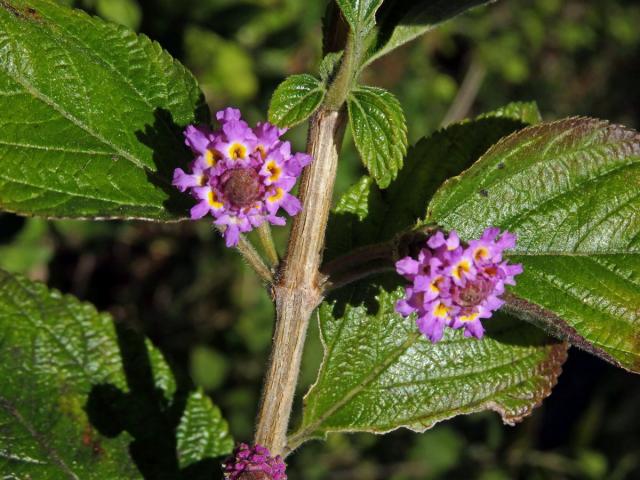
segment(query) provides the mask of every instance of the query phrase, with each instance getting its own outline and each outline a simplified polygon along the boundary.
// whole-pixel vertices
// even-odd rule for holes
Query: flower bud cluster
[[[235,480],[261,479],[268,480],[287,480],[286,469],[286,465],[280,456],[272,457],[268,449],[260,445],[256,445],[251,447],[245,443],[241,443],[234,451],[231,457],[226,460],[224,466],[224,479]]]

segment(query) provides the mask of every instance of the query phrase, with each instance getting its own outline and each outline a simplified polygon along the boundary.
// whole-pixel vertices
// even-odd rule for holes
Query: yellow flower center
[[[205,156],[205,160],[208,166],[211,167],[215,166],[217,163],[221,158],[221,157],[220,153],[214,150],[207,150]]]
[[[255,150],[257,152],[258,152],[263,160],[266,159],[267,154],[266,151],[265,147],[262,145],[258,145]]]
[[[270,174],[269,181],[273,183],[274,183],[280,178],[282,171],[282,169],[277,165],[275,161],[269,161],[266,167]]]
[[[236,142],[231,145],[228,150],[229,154],[229,158],[234,160],[245,159],[247,154],[247,149],[245,145]]]
[[[223,203],[219,202],[217,196],[217,195],[212,189],[209,193],[208,198],[208,202],[210,206],[216,209],[222,208],[223,207]]]
[[[439,318],[446,318],[450,309],[445,305],[446,304],[440,303],[435,307],[433,314],[435,316]]]
[[[275,194],[269,197],[268,196],[268,201],[272,203],[276,202],[282,198],[284,194],[284,190],[281,188],[277,188]]]
[[[467,315],[463,315],[458,317],[461,322],[471,322],[477,319],[480,313],[474,312]]]
[[[461,280],[464,274],[469,272],[470,270],[470,263],[467,259],[463,259],[454,267],[452,271],[452,275],[458,280]]]
[[[443,277],[442,276],[438,276],[430,283],[429,287],[430,291],[434,293],[438,293],[440,292],[440,288],[439,286],[442,281],[443,281]]]
[[[479,247],[475,249],[474,254],[474,259],[478,261],[488,258],[489,254],[488,249],[485,247]]]

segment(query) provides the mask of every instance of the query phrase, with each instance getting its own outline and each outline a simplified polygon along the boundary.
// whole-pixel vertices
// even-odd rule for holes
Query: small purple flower
[[[257,479],[274,480],[287,480],[286,469],[286,465],[280,456],[272,457],[268,449],[260,445],[256,445],[252,447],[244,443],[240,443],[231,456],[223,463],[224,473],[224,478],[231,480]]]
[[[189,126],[184,130],[185,142],[193,151],[195,158],[189,169],[175,168],[172,184],[182,192],[189,191],[197,201],[191,210],[191,218],[195,220],[211,214],[215,224],[223,228],[226,245],[233,246],[238,243],[240,234],[252,230],[266,221],[275,225],[285,225],[285,218],[278,216],[280,209],[292,216],[300,212],[301,205],[298,199],[290,193],[303,169],[313,159],[305,153],[292,154],[290,143],[280,138],[286,131],[267,122],[259,123],[253,129],[242,119],[240,109],[228,108],[215,114],[221,128],[215,132],[204,126]]]
[[[487,228],[479,239],[462,244],[456,232],[452,231],[448,236],[439,231],[430,237],[416,259],[408,256],[396,262],[396,271],[412,283],[406,289],[406,296],[396,304],[396,311],[405,317],[417,313],[416,323],[420,331],[434,343],[442,338],[445,327],[463,329],[466,337],[482,338],[485,332],[480,319],[490,318],[504,303],[500,296],[504,293],[505,285],[515,285],[515,276],[522,272],[522,265],[516,264],[512,265],[502,259],[503,250],[515,248],[516,236],[506,231],[500,235],[499,228]]]

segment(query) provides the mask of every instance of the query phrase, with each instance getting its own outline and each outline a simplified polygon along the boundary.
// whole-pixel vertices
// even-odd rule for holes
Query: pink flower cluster
[[[412,283],[406,289],[406,296],[396,304],[396,311],[405,317],[417,313],[416,323],[420,331],[434,343],[442,339],[444,326],[456,329],[464,329],[464,335],[480,338],[485,334],[481,319],[489,318],[504,303],[499,296],[503,293],[506,285],[515,285],[514,277],[523,271],[520,264],[510,264],[502,258],[503,251],[515,247],[516,236],[506,231],[501,235],[499,228],[487,228],[481,238],[463,245],[454,230],[446,237],[441,231],[430,237],[425,246],[419,253],[417,259],[407,256],[396,263],[396,271]]]
[[[239,109],[228,108],[215,114],[221,128],[215,132],[204,126],[188,126],[184,132],[186,143],[196,156],[187,173],[179,167],[174,171],[173,184],[182,192],[189,190],[198,202],[191,210],[191,219],[198,219],[210,214],[215,218],[214,223],[223,228],[227,247],[238,243],[240,233],[247,232],[267,221],[275,225],[285,225],[285,219],[277,215],[281,207],[290,215],[296,215],[302,209],[299,200],[289,193],[295,184],[304,166],[308,165],[313,158],[303,153],[292,154],[290,143],[279,138],[285,131],[265,122],[251,129],[241,117]]]
[[[286,465],[280,456],[272,457],[268,449],[260,445],[256,445],[252,447],[242,442],[234,451],[231,457],[226,460],[224,464],[224,478],[231,480],[239,480],[243,478],[263,478],[271,480],[287,480],[286,469]],[[253,477],[249,476],[253,472]]]

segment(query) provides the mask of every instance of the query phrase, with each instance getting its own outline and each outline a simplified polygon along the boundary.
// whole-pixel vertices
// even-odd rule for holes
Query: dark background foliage
[[[250,440],[270,341],[273,311],[265,291],[236,254],[226,248],[207,222],[175,224],[53,222],[0,215],[0,267],[25,274],[90,302],[149,335],[177,369],[205,388],[223,411],[237,440]],[[383,86],[397,94],[405,108],[412,142],[450,122],[517,100],[537,100],[545,120],[574,115],[597,116],[638,129],[640,125],[640,6],[634,0],[505,0],[489,7],[477,9],[378,61],[366,74],[366,82]],[[326,443],[309,443],[290,459],[290,477],[309,479],[605,479],[618,480],[640,478],[640,383],[637,378],[573,349],[554,393],[540,409],[516,428],[503,427],[497,415],[489,413],[457,418],[420,435],[400,430],[383,437],[365,434],[331,436]],[[315,70],[320,59],[320,22],[325,0],[59,0],[128,26],[155,39],[190,68],[198,78],[212,110],[229,105],[239,106],[252,122],[264,118],[271,93],[285,75]],[[299,392],[304,392],[313,381],[321,353],[316,326],[311,328]],[[343,191],[363,172],[347,137],[336,189]],[[304,146],[305,131],[303,126],[288,134],[299,150]],[[280,247],[284,247],[285,231],[276,231]]]

